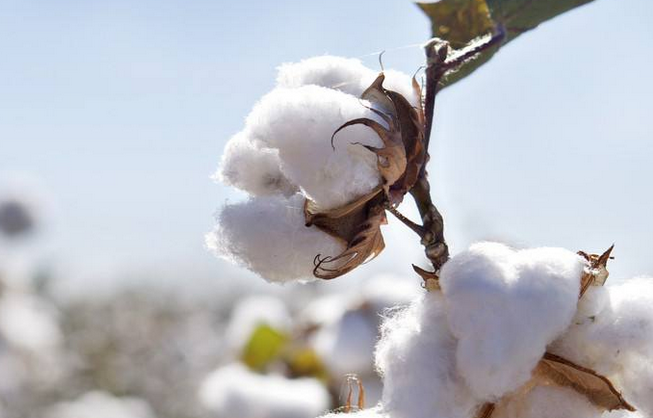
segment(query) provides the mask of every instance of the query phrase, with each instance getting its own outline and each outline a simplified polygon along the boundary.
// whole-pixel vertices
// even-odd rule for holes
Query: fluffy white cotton
[[[376,406],[376,407],[364,409],[353,412],[347,413],[346,416],[348,418],[385,418],[389,416],[384,413],[382,408],[380,406]],[[342,418],[343,414],[340,412],[335,412],[324,415],[319,418]]]
[[[75,400],[70,402],[62,402],[51,407],[45,414],[45,418],[154,418],[155,416],[150,407],[146,402],[140,399],[129,397],[119,398],[105,392],[94,391],[87,393]]]
[[[591,288],[583,297],[572,325],[564,336],[554,343],[553,350],[558,354],[605,374],[618,373],[622,363],[634,355],[653,356],[653,279],[639,278],[626,281],[622,284]]]
[[[263,97],[248,116],[246,124],[252,143],[277,150],[281,163],[281,170],[291,182],[301,187],[302,191],[320,207],[324,209],[339,207],[371,191],[380,184],[381,178],[377,168],[377,156],[360,144],[373,145],[381,148],[382,143],[373,130],[361,125],[351,126],[340,132],[334,139],[335,150],[331,145],[331,136],[344,123],[357,118],[379,119],[372,111],[365,107],[370,105],[353,96],[336,90],[310,85],[292,89],[278,88]]]
[[[0,299],[0,333],[5,340],[15,347],[37,353],[54,349],[62,342],[62,335],[57,322],[57,313],[53,306],[41,299],[29,294],[17,292],[6,292]]]
[[[568,388],[553,386],[538,386],[524,394],[517,394],[513,397],[507,398],[498,404],[491,418],[597,418],[601,417],[602,411],[597,408],[588,401],[587,398],[581,395],[572,389]]]
[[[257,327],[263,325],[269,326],[277,330],[289,332],[291,327],[292,319],[288,310],[282,300],[270,295],[255,295],[239,300],[232,312],[225,333],[225,340],[231,349],[239,352],[249,340]]]
[[[445,304],[441,294],[429,293],[416,300],[410,307],[396,312],[383,323],[382,336],[377,346],[375,359],[377,368],[382,376],[384,385],[382,399],[382,403],[385,413],[394,418],[471,418],[480,404],[474,397],[457,372],[455,359],[457,342],[446,326]]]
[[[617,285],[591,288],[583,297],[573,323],[565,334],[551,345],[550,351],[607,376],[622,390],[626,399],[647,416],[653,416],[653,365],[650,360],[653,355],[653,279],[645,278],[636,278]]]
[[[344,245],[332,237],[314,227],[306,227],[303,211],[304,198],[298,194],[288,199],[276,196],[252,198],[245,202],[226,205],[218,216],[218,224],[215,230],[207,235],[207,246],[219,255],[242,265],[269,281],[282,282],[293,280],[308,280],[313,278],[314,259],[316,255],[337,255],[344,249]]]
[[[376,313],[368,310],[360,309],[345,312],[340,319],[321,328],[317,333],[312,344],[319,356],[325,362],[333,378],[341,378],[347,374],[354,373],[358,375],[366,375],[370,373],[372,368],[372,356],[377,338],[377,326]]]
[[[206,378],[200,389],[199,398],[203,406],[218,417],[241,418],[313,418],[325,412],[329,405],[329,394],[318,380],[305,378],[291,380],[281,376],[256,374],[248,370],[243,366],[238,364],[233,364],[216,370]]]
[[[298,192],[298,188],[287,179],[280,169],[280,161],[277,150],[259,147],[250,141],[248,134],[245,130],[237,134],[228,141],[223,153],[220,166],[215,177],[223,183],[243,190],[254,196],[263,196],[275,194],[280,194],[288,196]]]
[[[278,68],[277,85],[280,87],[295,88],[306,85],[315,85],[338,90],[357,97],[361,96],[365,89],[367,89],[380,73],[380,71],[367,68],[359,60],[355,59],[331,56],[319,56],[303,60],[297,63],[290,63],[284,64]],[[409,76],[401,72],[389,69],[384,71],[385,76],[384,87],[402,94],[416,107],[419,99],[412,87],[412,81]]]
[[[493,243],[479,243],[453,258],[443,266],[440,279],[447,306],[447,319],[453,333],[459,341],[456,351],[456,362],[457,368],[475,395],[484,400],[494,400],[517,388],[530,379],[531,372],[544,353],[547,345],[562,333],[569,325],[576,311],[580,279],[584,266],[579,256],[567,250],[550,248],[544,248],[515,251],[504,245]]]

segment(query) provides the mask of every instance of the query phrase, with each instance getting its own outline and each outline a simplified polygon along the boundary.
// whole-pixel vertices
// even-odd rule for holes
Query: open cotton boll
[[[442,268],[440,280],[448,311],[447,319],[453,333],[459,340],[456,355],[457,368],[475,395],[485,400],[495,400],[520,386],[530,379],[532,370],[544,354],[547,345],[562,333],[569,326],[576,311],[580,279],[585,265],[579,256],[565,249],[545,248],[515,251],[506,246],[494,243],[479,243],[448,261]]]
[[[319,208],[324,210],[342,206],[371,191],[381,184],[376,155],[360,144],[382,147],[382,143],[373,130],[361,125],[351,126],[338,133],[334,140],[334,150],[331,145],[331,138],[334,132],[345,123],[356,118],[369,118],[379,120],[378,116],[368,109],[369,104],[351,95],[331,89],[311,85],[292,89],[276,89],[262,98],[248,117],[246,124],[252,139],[257,146],[266,147],[278,150],[282,171],[293,184],[297,184],[308,197],[312,199]]]
[[[339,378],[347,374],[354,373],[360,375],[365,375],[373,373],[372,355],[377,338],[377,324],[375,313],[360,309],[345,312],[339,320],[325,326],[318,331],[312,341],[313,347],[327,366],[332,375]]]
[[[245,202],[225,205],[218,216],[218,224],[215,230],[207,235],[207,246],[219,255],[244,266],[269,281],[278,282],[313,279],[314,258],[317,254],[328,255],[336,255],[344,250],[344,245],[329,235],[314,227],[306,227],[303,209],[304,197],[298,194],[288,199],[278,196],[252,198]]]
[[[473,396],[456,370],[455,363],[456,340],[447,328],[444,301],[441,295],[429,292],[413,302],[408,308],[397,311],[384,321],[381,329],[382,335],[375,352],[376,366],[382,377],[384,385],[382,399],[384,412],[394,418],[472,418],[480,404]]]
[[[265,325],[280,331],[289,331],[292,324],[292,319],[286,306],[282,300],[276,297],[268,295],[255,295],[239,300],[232,312],[225,333],[225,338],[226,342],[231,349],[236,351],[240,351],[248,341],[258,326]]]
[[[653,417],[653,364],[650,356],[634,356],[628,359],[622,359],[622,370],[613,378],[619,383],[619,387],[626,399],[634,405],[637,410],[641,412],[644,416]]]
[[[274,194],[282,194],[288,196],[298,192],[298,188],[287,179],[280,169],[280,162],[277,150],[262,148],[258,147],[250,141],[247,132],[243,131],[235,135],[227,142],[218,171],[214,177],[225,184],[241,189],[255,196],[262,196]]]
[[[318,380],[306,378],[292,380],[281,376],[255,374],[239,364],[233,364],[218,369],[209,375],[203,382],[199,392],[199,398],[202,405],[217,417],[242,418],[313,418],[325,412],[329,405],[330,398],[328,392]]]
[[[586,397],[569,388],[554,386],[536,386],[531,390],[524,394],[519,394],[501,401],[497,406],[492,415],[492,418],[600,418],[603,412],[597,408],[588,401]]]
[[[128,397],[119,398],[105,392],[97,391],[93,391],[85,394],[73,401],[69,402],[62,402],[49,408],[44,415],[45,418],[154,418],[155,416],[150,407],[146,402],[138,398]]]

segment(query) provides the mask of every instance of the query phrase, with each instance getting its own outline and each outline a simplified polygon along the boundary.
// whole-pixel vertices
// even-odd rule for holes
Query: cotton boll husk
[[[280,299],[276,297],[268,295],[255,295],[244,298],[238,301],[231,314],[230,319],[225,332],[225,340],[229,347],[234,351],[239,352],[249,340],[256,328],[262,325],[266,325],[279,331],[286,332],[290,332],[292,321],[290,314],[284,302]]]
[[[85,394],[73,401],[69,402],[62,402],[51,407],[44,415],[45,418],[154,418],[155,416],[150,407],[146,402],[138,398],[129,397],[119,398],[105,392],[97,391],[93,391]]]
[[[316,255],[336,255],[344,250],[344,244],[315,227],[306,227],[303,209],[304,196],[297,194],[288,199],[278,196],[252,198],[245,202],[225,205],[218,216],[218,224],[215,230],[207,235],[207,246],[222,257],[242,265],[271,282],[285,282],[295,280],[313,280],[314,259]]]
[[[453,333],[459,340],[456,355],[457,368],[475,395],[484,400],[492,401],[517,388],[530,379],[532,370],[544,354],[547,345],[562,333],[570,324],[576,311],[580,279],[584,266],[579,256],[567,250],[548,248],[514,251],[504,245],[493,243],[479,243],[453,258],[442,267],[440,281],[448,309],[447,319]]]
[[[385,320],[381,328],[382,336],[377,346],[375,358],[377,369],[382,376],[384,385],[382,401],[385,413],[394,418],[468,418],[473,416],[480,403],[474,397],[456,371],[455,362],[456,340],[447,328],[444,298],[438,293],[428,293],[413,302],[409,307],[395,312]]]
[[[371,105],[355,97],[335,90],[311,85],[292,89],[277,88],[262,98],[247,119],[247,124],[252,140],[257,146],[270,148],[278,150],[282,171],[293,184],[297,184],[306,195],[322,210],[340,207],[371,191],[381,184],[376,155],[360,144],[382,147],[382,143],[373,130],[361,125],[351,126],[338,133],[334,139],[334,150],[331,145],[331,138],[334,132],[345,123],[356,118],[367,118],[379,120],[378,116],[364,106]]]
[[[233,364],[218,369],[209,375],[203,382],[199,392],[199,398],[201,403],[205,408],[219,417],[240,418],[313,418],[323,413],[329,407],[329,394],[322,384],[318,380],[306,378],[292,380],[281,376],[273,375],[262,375],[251,372],[239,364]]]
[[[223,183],[243,190],[254,196],[263,196],[275,194],[281,194],[289,196],[298,192],[298,188],[287,179],[280,169],[280,162],[277,150],[258,147],[250,141],[246,130],[235,135],[227,142],[218,171],[214,177]]]
[[[517,394],[501,401],[496,407],[491,418],[597,418],[601,417],[602,411],[597,408],[593,405],[582,395],[569,388],[553,386],[537,386],[524,394]]]
[[[377,337],[377,323],[374,312],[359,309],[345,312],[339,320],[320,329],[312,340],[312,345],[327,366],[332,376],[340,378],[347,374],[367,375],[373,371],[373,364],[372,359]]]

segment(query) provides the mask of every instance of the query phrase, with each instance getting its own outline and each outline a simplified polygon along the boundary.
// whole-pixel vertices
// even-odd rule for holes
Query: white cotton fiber
[[[222,156],[221,163],[215,178],[223,183],[243,190],[254,196],[262,196],[276,194],[282,194],[288,196],[298,192],[298,188],[288,180],[281,171],[278,151],[266,148],[260,148],[251,142],[246,132],[239,132],[228,141]]]
[[[231,313],[228,325],[225,331],[225,341],[231,350],[241,353],[240,351],[250,339],[256,328],[262,325],[266,325],[276,330],[289,333],[292,326],[292,318],[284,302],[279,298],[269,295],[252,295],[238,301]]]
[[[19,292],[6,291],[0,299],[0,334],[6,342],[17,348],[30,351],[34,353],[47,353],[59,346],[63,340],[63,336],[57,322],[57,310],[43,299],[30,294]]]
[[[379,73],[364,66],[360,60],[326,55],[306,59],[296,63],[288,63],[281,65],[278,69],[277,83],[278,87],[295,88],[307,85],[315,85],[338,90],[354,96],[359,97]]]
[[[127,397],[119,398],[105,392],[94,391],[87,393],[75,400],[70,402],[62,402],[51,407],[45,414],[45,418],[154,418],[155,416],[150,407],[146,402],[138,398]]]
[[[371,191],[382,182],[377,167],[377,156],[360,144],[382,147],[382,143],[373,130],[361,125],[351,126],[338,133],[334,140],[335,150],[330,143],[334,132],[345,123],[356,118],[380,119],[373,112],[365,107],[370,105],[357,98],[339,91],[311,85],[292,89],[279,88],[264,96],[249,115],[246,122],[251,141],[258,146],[278,150],[282,171],[291,182],[300,186],[303,192],[321,208],[326,209],[340,207]]]
[[[317,254],[326,255],[337,255],[344,249],[344,245],[334,238],[314,227],[306,227],[303,213],[304,197],[298,194],[288,199],[281,197],[254,197],[245,202],[225,205],[217,217],[218,223],[215,230],[207,235],[207,246],[219,255],[244,266],[269,281],[280,282],[295,280],[308,280],[313,278],[314,259]]]
[[[319,56],[299,61],[301,62],[284,64],[278,68],[277,84],[279,87],[294,88],[307,85],[315,85],[337,90],[358,97],[369,87],[378,76],[381,71],[367,68],[359,60],[355,59],[331,56]],[[384,71],[385,76],[384,87],[402,94],[414,107],[420,99],[413,90],[411,77],[401,72],[390,69]]]
[[[312,341],[312,345],[331,373],[332,377],[340,379],[347,374],[368,375],[372,370],[372,357],[377,337],[377,324],[375,312],[360,309],[346,311],[337,321],[327,324],[318,331]]]
[[[653,357],[653,279],[639,278],[626,281],[622,284],[591,288],[583,297],[573,322],[568,331],[552,345],[552,351],[575,362],[594,369],[604,374],[618,373],[629,357],[639,355],[649,358]]]
[[[348,418],[391,418],[386,414],[385,414],[380,406],[374,406],[376,407],[356,411],[347,413],[346,416]],[[342,418],[343,414],[339,412],[334,413],[330,413],[325,415],[319,418]]]
[[[443,266],[440,279],[448,310],[447,319],[453,333],[460,341],[456,350],[456,362],[457,368],[475,395],[482,399],[492,401],[516,389],[530,379],[531,372],[544,353],[547,345],[562,333],[569,325],[575,313],[579,291],[579,285],[584,266],[580,257],[566,249],[544,248],[515,251],[504,245],[493,243],[479,243],[453,258]]]
[[[217,417],[240,418],[313,418],[325,412],[329,406],[329,395],[326,389],[318,380],[306,378],[292,380],[281,376],[273,375],[264,375],[253,373],[240,364],[233,364],[218,369],[209,375],[202,384],[199,393],[199,398],[202,405]]]
[[[538,386],[524,394],[518,394],[513,397],[507,398],[499,403],[492,415],[492,418],[597,418],[601,417],[602,411],[597,408],[588,401],[586,397],[569,388],[553,386]]]
[[[446,321],[445,303],[441,295],[436,293],[428,293],[419,298],[406,309],[397,311],[382,324],[382,336],[377,346],[375,358],[377,368],[382,376],[384,385],[382,399],[383,411],[392,418],[466,418],[473,417],[479,403],[470,392],[455,368],[456,340],[447,328]]]

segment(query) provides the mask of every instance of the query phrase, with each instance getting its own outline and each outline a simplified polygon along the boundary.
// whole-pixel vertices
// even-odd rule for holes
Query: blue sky
[[[358,58],[376,68],[376,51],[385,50],[384,65],[412,74],[422,63],[422,51],[413,45],[429,38],[429,22],[414,5],[405,1],[179,1],[0,1],[0,174],[19,173],[35,178],[53,202],[52,225],[47,232],[57,258],[85,269],[97,265],[129,270],[152,270],[217,277],[237,274],[203,250],[203,234],[213,226],[212,213],[226,200],[243,199],[243,195],[209,181],[226,140],[242,127],[243,120],[257,99],[272,87],[278,64],[326,53]],[[653,134],[652,123],[653,11],[648,0],[599,0],[557,18],[513,41],[474,75],[443,92],[438,100],[430,169],[434,194],[446,218],[446,234],[455,252],[478,239],[499,239],[520,246],[550,245],[597,251],[617,242],[612,272],[619,278],[653,271],[650,240],[653,235]],[[410,274],[410,263],[422,261],[420,249],[411,234],[391,226],[387,251],[358,275],[372,274],[379,271]]]

